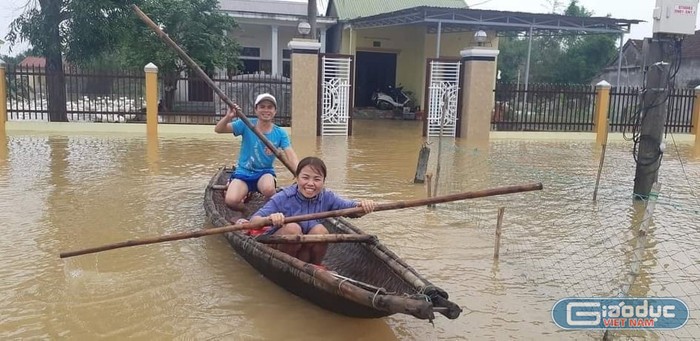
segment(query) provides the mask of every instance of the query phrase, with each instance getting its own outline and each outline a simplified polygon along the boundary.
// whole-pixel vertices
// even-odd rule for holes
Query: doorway
[[[397,57],[396,53],[372,52],[356,51],[356,71],[354,107],[366,107],[374,105],[371,100],[372,93],[376,90],[385,88],[387,86],[395,86],[396,74],[396,65]]]

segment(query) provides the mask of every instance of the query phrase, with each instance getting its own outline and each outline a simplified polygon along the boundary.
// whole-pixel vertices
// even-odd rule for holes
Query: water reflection
[[[0,131],[0,169],[4,169],[4,167],[7,161],[8,155],[8,141],[6,133],[4,131]]]
[[[157,136],[151,135],[147,135],[147,158],[148,168],[151,175],[158,175],[159,171],[160,155],[160,151],[159,140]]]
[[[636,232],[644,210],[631,199],[634,165],[628,144],[616,141],[608,146],[597,202],[591,201],[600,150],[588,141],[493,141],[487,149],[472,148],[460,140],[443,139],[439,191],[443,194],[521,183],[544,182],[544,191],[442,204],[431,210],[424,207],[380,212],[353,221],[360,228],[374,235],[438,286],[444,287],[465,312],[455,321],[439,318],[432,324],[401,315],[378,320],[356,320],[329,313],[290,294],[256,273],[219,236],[131,248],[63,260],[56,258],[59,252],[141,237],[196,230],[208,225],[202,207],[203,188],[218,167],[237,160],[239,140],[214,136],[210,138],[107,135],[11,135],[0,138],[0,227],[5,231],[0,241],[0,312],[0,338],[59,338],[214,339],[405,340],[509,338],[544,339],[600,339],[601,333],[561,331],[551,323],[550,309],[557,300],[565,296],[616,295],[630,270]],[[328,186],[349,198],[372,198],[383,202],[425,197],[425,185],[412,183],[422,139],[419,125],[406,121],[357,121],[353,136],[292,140],[298,156],[320,155],[329,166]],[[641,271],[631,291],[633,295],[676,296],[685,300],[693,311],[699,309],[698,266],[700,239],[697,226],[700,165],[688,144],[666,151],[660,176],[662,193],[656,208]],[[697,318],[680,331],[632,333],[634,337],[667,338],[698,334]],[[497,209],[505,206],[500,259],[494,264],[493,248]],[[281,185],[292,183],[292,175],[278,163],[276,167]],[[431,139],[430,173],[436,171],[437,139]]]

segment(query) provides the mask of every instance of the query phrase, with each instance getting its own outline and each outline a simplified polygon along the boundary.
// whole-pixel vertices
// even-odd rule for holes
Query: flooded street
[[[464,310],[456,321],[439,316],[433,324],[401,314],[374,320],[353,319],[330,313],[289,293],[264,278],[235,253],[222,235],[129,248],[59,260],[58,253],[126,240],[201,229],[208,226],[202,203],[205,186],[220,165],[232,164],[238,153],[238,140],[214,134],[209,135],[162,136],[157,141],[140,134],[40,134],[12,133],[0,137],[0,296],[0,339],[109,339],[370,340],[549,339],[600,339],[602,332],[564,331],[552,323],[551,307],[563,297],[617,296],[629,273],[636,232],[643,215],[644,205],[631,199],[635,167],[630,142],[610,142],[596,203],[592,199],[600,153],[591,141],[563,141],[493,140],[487,150],[472,149],[453,139],[443,139],[438,195],[541,181],[545,189],[540,191],[442,204],[433,209],[422,207],[373,213],[353,222],[360,228],[374,235],[434,284],[445,289]],[[700,334],[700,198],[700,153],[687,144],[673,144],[669,135],[660,173],[661,190],[648,237],[641,273],[629,296],[680,297],[690,308],[691,320],[680,330],[628,332],[618,336],[657,339],[693,338]],[[423,138],[415,121],[355,121],[353,136],[292,140],[298,156],[318,155],[328,164],[327,186],[348,198],[370,198],[380,202],[422,198],[427,194],[424,185],[412,183]],[[500,260],[493,262],[493,245],[498,207],[505,207]],[[277,162],[279,185],[291,185],[292,175]],[[435,172],[438,149],[437,139],[432,139],[429,172]]]

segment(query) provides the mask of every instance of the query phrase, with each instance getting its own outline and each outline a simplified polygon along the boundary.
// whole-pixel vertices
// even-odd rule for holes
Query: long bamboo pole
[[[131,7],[138,17],[150,27],[166,45],[175,51],[196,74],[209,85],[209,86],[221,99],[229,108],[233,108],[234,104],[224,93],[221,89],[219,89],[209,76],[199,67],[195,61],[190,58],[184,50],[183,50],[164,32],[136,5],[132,3]],[[241,112],[237,111],[238,118],[242,120],[247,127],[253,131],[256,135],[276,156],[286,167],[292,174],[296,173],[293,165],[287,159],[284,152],[275,147],[261,132],[257,131],[251,121]]]
[[[61,253],[59,258],[67,258],[75,256],[140,245],[144,245],[170,241],[201,237],[211,235],[249,229],[255,229],[272,224],[271,218],[267,217],[255,223],[247,223],[230,225],[216,228],[204,229],[192,232],[184,232],[161,236],[126,241],[80,250]],[[531,184],[507,186],[476,191],[465,192],[429,198],[400,201],[375,205],[375,211],[393,210],[461,200],[538,190],[544,188],[540,182]],[[352,208],[286,217],[283,223],[289,223],[334,217],[358,215],[364,212],[363,207]]]

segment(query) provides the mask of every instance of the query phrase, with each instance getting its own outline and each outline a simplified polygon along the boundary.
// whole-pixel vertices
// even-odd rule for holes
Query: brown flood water
[[[201,203],[205,186],[218,167],[233,162],[239,142],[212,132],[212,136],[164,136],[155,141],[138,134],[64,135],[14,133],[0,138],[0,301],[0,339],[107,339],[368,340],[547,339],[600,339],[602,332],[562,331],[551,320],[551,308],[557,300],[570,296],[616,296],[630,269],[635,231],[642,217],[643,206],[630,200],[634,174],[630,142],[616,142],[609,145],[597,203],[591,200],[599,156],[591,141],[535,141],[493,140],[488,149],[476,150],[451,139],[443,139],[439,194],[542,181],[543,191],[444,204],[431,211],[426,207],[380,212],[355,220],[357,226],[374,235],[436,285],[443,287],[465,311],[456,321],[439,316],[433,324],[402,315],[373,320],[352,319],[324,311],[272,284],[236,255],[221,236],[135,247],[61,260],[60,252],[142,237],[200,229],[209,226]],[[700,223],[700,159],[690,145],[668,145],[660,175],[662,188],[651,228],[641,274],[632,289],[632,296],[672,296],[682,298],[691,309],[691,320],[680,330],[628,332],[619,338],[693,338],[700,334],[697,312],[700,308]],[[318,155],[329,165],[328,187],[350,198],[371,198],[381,202],[425,197],[425,186],[412,184],[421,138],[416,122],[392,121],[355,121],[354,136],[292,140],[299,156]],[[497,208],[506,207],[499,262],[493,262],[494,231]],[[279,184],[289,185],[293,177],[278,164]],[[432,139],[430,171],[435,172],[438,139]]]

